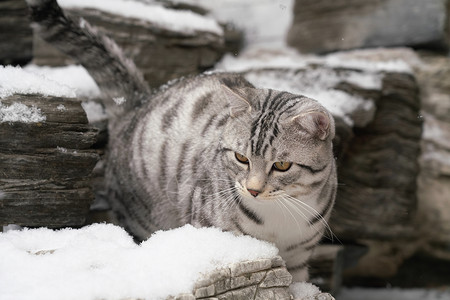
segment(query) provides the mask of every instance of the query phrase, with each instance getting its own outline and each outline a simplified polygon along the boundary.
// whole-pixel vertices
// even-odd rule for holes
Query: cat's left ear
[[[232,117],[236,117],[244,113],[248,113],[251,112],[251,106],[245,96],[245,88],[236,89],[232,89],[227,86],[223,84],[221,84],[221,88],[225,93],[226,97],[230,104],[230,114]]]
[[[298,126],[313,136],[317,137],[321,140],[324,140],[331,136],[331,139],[334,138],[335,132],[334,125],[334,121],[332,117],[329,113],[322,111],[310,111],[293,117],[290,121]]]

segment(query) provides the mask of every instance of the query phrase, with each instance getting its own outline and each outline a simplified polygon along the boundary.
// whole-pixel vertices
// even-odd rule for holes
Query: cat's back
[[[111,131],[122,139],[126,137],[130,138],[139,131],[147,131],[147,133],[162,137],[169,136],[171,141],[181,141],[189,138],[201,136],[205,137],[210,133],[218,133],[210,130],[212,125],[223,125],[228,116],[226,109],[230,104],[223,86],[238,88],[252,87],[253,86],[240,75],[232,73],[211,73],[179,79],[162,86],[145,100],[141,106],[127,112],[118,118],[112,120]]]

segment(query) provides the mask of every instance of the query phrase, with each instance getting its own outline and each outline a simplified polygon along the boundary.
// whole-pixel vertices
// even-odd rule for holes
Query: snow
[[[124,299],[129,297],[151,299],[164,299],[170,295],[175,296],[180,293],[190,293],[195,283],[204,274],[236,262],[265,258],[272,258],[278,254],[278,250],[272,245],[247,236],[238,236],[213,228],[205,228],[197,229],[189,225],[173,230],[157,232],[139,245],[135,244],[130,236],[120,227],[109,224],[96,224],[78,229],[65,229],[56,231],[44,228],[35,229],[11,230],[0,234],[0,300],[43,299],[47,300],[56,299]]]
[[[295,299],[306,299],[315,295],[321,292],[318,287],[310,283],[306,282],[295,282],[290,285],[290,291],[294,298]]]
[[[116,104],[117,105],[121,105],[125,103],[126,101],[127,100],[123,97],[117,97],[113,98],[113,100]]]
[[[14,94],[41,94],[46,96],[67,97],[76,97],[75,90],[65,85],[57,82],[39,74],[25,70],[19,67],[7,66],[0,66],[0,99],[5,98]]]
[[[89,123],[93,123],[105,120],[109,117],[108,116],[103,105],[95,101],[84,101],[83,103],[82,101],[82,106],[86,113]]]
[[[57,82],[62,85],[69,87],[75,91],[76,97],[87,98],[93,98],[100,97],[101,93],[97,85],[93,79],[89,74],[85,68],[79,65],[71,65],[60,67],[39,66],[32,64],[30,64],[22,68],[27,72],[39,75],[44,77],[50,80]]]
[[[46,116],[43,115],[40,109],[34,106],[29,107],[21,103],[14,103],[10,105],[4,105],[0,100],[0,123],[9,122],[35,123],[46,121]]]
[[[100,10],[109,13],[142,20],[150,22],[169,30],[186,33],[187,34],[192,34],[196,31],[210,32],[215,34],[222,35],[223,30],[214,19],[199,15],[190,11],[184,11],[167,9],[159,5],[150,5],[152,4],[137,1],[117,0],[58,0],[58,4],[64,8],[90,8]]]
[[[23,68],[10,66],[0,66],[0,99],[5,98],[14,94],[40,94],[46,96],[66,97],[89,98],[89,99],[99,97],[101,93],[96,83],[84,68],[78,65],[72,65],[61,67],[57,67],[39,66],[31,64]],[[39,109],[33,106],[28,108],[25,104],[15,103],[9,106],[5,105],[0,102],[0,122],[43,122],[45,118]],[[101,105],[91,101],[82,104],[86,112],[90,122],[100,121],[107,118],[105,111]],[[62,103],[56,109],[61,112],[67,109]]]

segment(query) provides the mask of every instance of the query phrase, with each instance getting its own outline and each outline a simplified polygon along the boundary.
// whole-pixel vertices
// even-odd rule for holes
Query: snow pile
[[[212,228],[197,229],[189,225],[169,231],[159,231],[146,241],[139,245],[135,244],[130,236],[122,228],[112,225],[97,224],[79,229],[67,229],[56,231],[42,228],[0,233],[0,298],[4,300],[38,299],[122,299],[129,298],[164,299],[170,295],[191,292],[196,281],[204,274],[232,263],[263,258],[272,258],[278,254],[278,250],[272,245],[247,236],[238,236]]]
[[[222,35],[223,31],[216,21],[210,18],[199,15],[190,11],[172,10],[157,5],[153,5],[138,1],[128,0],[58,0],[58,4],[64,8],[88,8],[95,9],[109,13],[119,15],[126,17],[139,19],[150,22],[169,30],[191,34],[197,31],[210,32],[215,34]]]
[[[32,64],[30,64],[22,68],[27,72],[35,74],[56,82],[62,85],[67,86],[74,90],[77,97],[93,98],[100,97],[101,93],[97,85],[85,68],[79,65],[72,65],[61,67],[57,67],[39,66]]]
[[[65,85],[57,82],[39,74],[26,71],[19,67],[7,66],[0,66],[0,99],[5,98],[14,94],[40,94],[45,96],[68,97],[75,97],[76,95],[75,90]]]

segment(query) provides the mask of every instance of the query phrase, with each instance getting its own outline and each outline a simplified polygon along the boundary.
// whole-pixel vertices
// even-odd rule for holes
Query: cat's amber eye
[[[293,164],[289,162],[285,162],[281,161],[279,162],[275,162],[273,165],[273,167],[275,170],[283,172],[288,170],[291,166]]]
[[[247,157],[236,152],[235,151],[235,156],[238,161],[242,163],[247,164],[249,163],[249,161]]]

